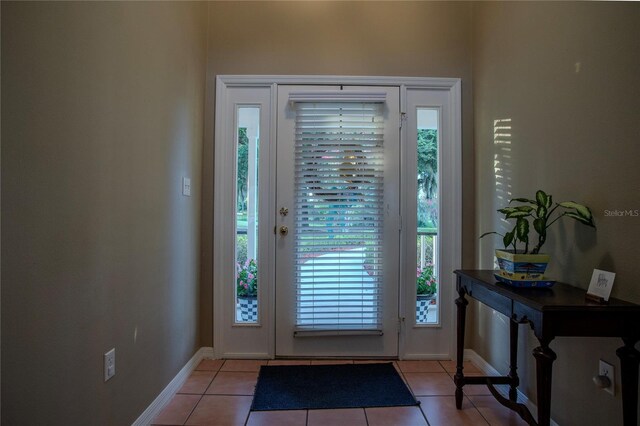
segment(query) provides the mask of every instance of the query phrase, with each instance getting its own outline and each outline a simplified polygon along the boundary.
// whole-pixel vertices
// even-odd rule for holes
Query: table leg
[[[550,426],[551,393],[552,375],[552,365],[557,357],[554,351],[549,348],[549,342],[544,341],[540,341],[541,345],[533,350],[533,355],[536,360],[537,397],[538,407],[538,426]]]
[[[459,295],[455,302],[457,307],[457,343],[456,372],[454,376],[454,382],[456,386],[455,395],[456,408],[461,410],[462,406],[463,394],[462,388],[464,384],[463,365],[464,338],[465,330],[466,308],[468,302],[465,298],[465,290],[461,287],[458,291]]]
[[[637,426],[638,385],[638,378],[640,359],[640,352],[634,348],[637,339],[631,339],[623,338],[625,345],[617,350],[616,353],[621,362],[621,385],[623,409],[623,422],[624,426]]]
[[[517,388],[519,384],[519,379],[517,373],[517,358],[518,336],[518,323],[512,319],[510,322],[510,367],[509,376],[512,381],[510,385],[509,393],[509,397],[510,401],[515,402],[517,401]]]

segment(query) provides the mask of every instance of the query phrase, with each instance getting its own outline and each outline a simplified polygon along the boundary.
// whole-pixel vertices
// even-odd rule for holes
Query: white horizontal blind
[[[297,298],[296,331],[369,331],[382,329],[382,285],[383,168],[383,120],[380,103],[333,102],[297,102],[296,106],[295,189],[297,211],[295,233],[296,279]]]

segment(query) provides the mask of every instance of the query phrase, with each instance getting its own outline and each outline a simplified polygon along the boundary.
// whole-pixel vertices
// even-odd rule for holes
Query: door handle
[[[279,232],[281,236],[286,236],[288,233],[288,227],[286,226],[282,226],[279,228]]]

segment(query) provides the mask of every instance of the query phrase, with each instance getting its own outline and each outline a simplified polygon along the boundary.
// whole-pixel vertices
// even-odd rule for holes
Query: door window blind
[[[382,327],[382,280],[383,174],[384,164],[382,104],[371,102],[296,102],[295,107],[295,188],[296,206],[295,247],[295,272],[297,297],[296,331],[328,332],[380,331]]]

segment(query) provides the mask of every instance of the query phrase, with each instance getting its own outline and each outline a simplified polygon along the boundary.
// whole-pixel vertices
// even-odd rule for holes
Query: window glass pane
[[[416,323],[421,324],[438,323],[438,227],[438,121],[438,109],[418,108],[417,113],[417,253],[417,280]]]
[[[236,158],[236,253],[235,259],[236,323],[258,323],[258,318],[258,213],[258,175],[260,107],[237,107]]]
[[[370,103],[298,103],[296,108],[296,173],[295,184],[297,211],[295,234],[297,301],[296,325],[297,331],[368,330],[382,330],[381,288],[383,259],[382,228],[384,209],[383,179],[384,165],[384,119],[379,105]]]

